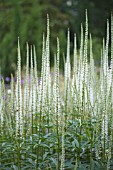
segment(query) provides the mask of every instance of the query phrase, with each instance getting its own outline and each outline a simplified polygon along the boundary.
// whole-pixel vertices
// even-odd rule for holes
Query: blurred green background
[[[15,73],[17,58],[17,40],[20,36],[21,51],[22,61],[22,66],[26,65],[25,64],[26,58],[26,41],[31,45],[35,44],[36,46],[37,57],[38,65],[38,70],[40,70],[41,62],[41,56],[42,40],[43,32],[47,33],[46,32],[46,17],[48,12],[50,19],[50,27],[51,35],[50,37],[51,41],[50,46],[51,44],[51,64],[53,64],[54,56],[55,51],[56,53],[56,41],[57,35],[60,39],[61,53],[61,67],[63,60],[63,52],[65,56],[66,50],[66,43],[67,29],[70,28],[71,34],[71,47],[73,47],[73,36],[75,32],[77,35],[77,44],[79,49],[80,39],[80,26],[82,22],[85,26],[85,9],[89,10],[88,11],[89,25],[89,33],[92,33],[93,41],[93,47],[94,57],[97,65],[100,63],[100,52],[102,45],[102,40],[104,36],[105,38],[106,32],[106,20],[110,18],[111,13],[113,10],[113,0],[0,0],[0,66],[2,75],[6,76],[10,76],[11,73]],[[73,52],[71,49],[71,55]]]

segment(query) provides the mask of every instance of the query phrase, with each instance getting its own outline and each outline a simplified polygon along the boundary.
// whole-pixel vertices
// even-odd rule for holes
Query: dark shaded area
[[[102,44],[102,40],[106,33],[106,20],[110,18],[111,13],[113,10],[113,0],[109,0],[105,1],[101,0],[100,1],[96,0],[61,0],[33,0],[35,1],[29,0],[1,0],[0,3],[0,63],[1,71],[4,76],[10,76],[10,74],[15,72],[16,67],[17,55],[17,43],[18,35],[20,38],[21,49],[22,59],[22,65],[25,66],[26,54],[26,44],[27,40],[30,45],[35,44],[37,53],[38,69],[40,69],[41,63],[41,59],[42,37],[44,31],[46,34],[46,17],[48,12],[50,17],[51,43],[51,63],[54,64],[54,54],[56,51],[56,41],[57,35],[60,39],[61,53],[61,65],[63,65],[63,52],[65,56],[66,50],[66,42],[67,30],[69,26],[71,33],[71,46],[73,46],[73,37],[74,33],[77,33],[77,42],[79,48],[80,40],[80,29],[81,21],[85,26],[85,9],[89,10],[88,11],[89,25],[89,33],[92,32],[93,41],[93,45],[94,57],[98,65],[100,61],[100,53]]]

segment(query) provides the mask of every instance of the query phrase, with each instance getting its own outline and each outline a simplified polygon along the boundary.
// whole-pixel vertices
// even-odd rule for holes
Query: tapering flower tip
[[[26,50],[27,54],[26,52],[27,55],[27,58],[29,58],[29,45],[27,41],[26,44],[26,48],[27,52]]]
[[[105,48],[105,39],[103,37],[103,51]]]
[[[49,14],[47,12],[47,22],[49,19]]]
[[[87,8],[86,11],[86,33],[88,36],[88,19]]]
[[[70,31],[68,27],[68,29],[67,42],[67,62],[70,62]]]
[[[90,47],[92,50],[92,36],[90,32]]]
[[[59,49],[59,38],[57,36],[57,49]]]
[[[29,65],[29,44],[27,42],[26,46],[27,44],[27,63],[26,61],[27,68],[25,69],[28,69]]]
[[[44,64],[45,59],[44,61],[45,53],[45,34],[43,32],[43,36],[42,49],[42,64],[41,68],[45,67],[43,66]]]
[[[21,64],[21,60],[20,49],[20,41],[18,36],[18,46],[17,50],[18,54],[18,63],[19,61],[18,66]]]
[[[47,13],[47,36],[49,32],[49,15]]]
[[[106,53],[108,59],[108,51],[109,39],[109,20],[107,18],[107,31],[106,44]]]
[[[34,59],[34,64],[36,61],[36,50],[35,45],[33,45],[33,49]]]
[[[81,22],[81,31],[83,28],[83,24]]]
[[[59,55],[60,47],[59,42],[59,38],[57,36],[57,63],[59,68]]]
[[[74,48],[76,51],[76,44],[77,46],[76,42],[77,44],[76,39],[76,33],[74,33]]]
[[[68,38],[70,38],[70,29],[68,27]]]
[[[26,44],[27,47],[29,45],[27,41]]]
[[[74,63],[73,68],[74,66],[73,70],[74,69],[73,71],[75,72],[75,68],[77,67],[77,46],[76,37],[76,33],[74,33]]]
[[[68,27],[68,39],[70,39],[70,29]]]
[[[83,26],[81,22],[81,44],[83,40]]]
[[[83,43],[83,26],[81,22],[81,47]]]
[[[20,50],[20,40],[18,36],[18,50]]]
[[[85,12],[86,16],[86,21],[88,21],[88,13],[86,8]]]
[[[76,33],[74,33],[74,40],[76,37]]]
[[[92,49],[92,36],[90,32],[90,45]]]
[[[109,35],[109,19],[107,19],[107,31]]]
[[[76,33],[74,33],[74,49],[76,50],[77,41],[76,40]]]
[[[67,48],[69,48],[70,42],[70,29],[68,27],[67,38]]]
[[[59,39],[57,36],[57,41],[58,43]]]
[[[34,66],[37,68],[36,55],[36,50],[35,45],[33,45],[33,49],[34,59]]]
[[[11,80],[13,80],[13,74],[11,72]]]
[[[18,45],[19,43],[19,36],[18,38]]]
[[[33,69],[33,48],[31,44],[31,69]]]
[[[17,51],[18,55],[18,59],[17,63],[18,67],[18,76],[21,77],[21,58],[20,49],[20,45],[19,36],[18,39],[18,46]]]
[[[35,74],[35,78],[37,78],[37,67],[36,54],[36,50],[35,45],[33,45],[33,49],[34,59],[34,66]]]
[[[90,34],[90,41],[92,39],[91,32]]]
[[[27,52],[28,55],[29,53],[29,46],[28,42],[26,42]]]

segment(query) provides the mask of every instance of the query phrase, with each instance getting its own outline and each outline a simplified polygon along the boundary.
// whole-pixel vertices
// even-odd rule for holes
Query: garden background
[[[41,0],[1,0],[0,3],[0,64],[1,74],[6,77],[10,77],[11,73],[15,73],[16,68],[17,54],[17,40],[20,36],[20,40],[22,59],[22,66],[26,65],[25,64],[26,56],[26,41],[31,45],[35,44],[38,62],[38,70],[40,70],[41,64],[42,42],[43,32],[46,32],[46,17],[48,12],[50,19],[50,29],[51,33],[50,38],[50,42],[52,45],[50,50],[51,52],[51,63],[53,66],[54,60],[54,55],[56,48],[56,39],[58,36],[60,40],[61,50],[61,56],[65,55],[66,44],[67,30],[69,27],[71,34],[71,50],[73,47],[73,36],[75,32],[77,35],[77,44],[79,49],[80,43],[80,27],[81,23],[85,24],[85,9],[89,10],[88,11],[89,27],[89,33],[92,32],[93,42],[93,46],[94,58],[97,65],[101,64],[100,63],[100,50],[102,46],[102,38],[105,37],[106,24],[106,20],[110,18],[111,13],[113,10],[113,0],[83,0]],[[60,60],[60,67],[63,67],[63,56]],[[72,49],[70,53],[72,54]],[[72,63],[72,56],[71,61]]]

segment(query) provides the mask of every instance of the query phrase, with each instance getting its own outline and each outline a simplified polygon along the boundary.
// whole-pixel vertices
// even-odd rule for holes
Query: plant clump
[[[13,76],[11,74],[10,93],[7,93],[3,79],[0,80],[0,169],[3,170],[26,170],[30,169],[37,170],[89,170],[109,170],[113,169],[113,18],[111,15],[111,33],[109,36],[109,21],[107,21],[107,35],[106,40],[103,40],[103,47],[101,51],[101,59],[100,76],[97,75],[93,57],[92,42],[91,34],[88,33],[88,24],[87,11],[86,13],[86,20],[85,35],[83,30],[83,26],[81,24],[81,42],[79,55],[77,50],[76,33],[74,37],[73,65],[71,65],[70,58],[70,32],[68,29],[67,42],[67,52],[64,67],[63,91],[61,88],[59,64],[60,66],[60,45],[58,37],[57,40],[57,50],[54,59],[54,78],[51,77],[50,62],[50,41],[49,18],[47,15],[47,36],[43,35],[42,62],[40,77],[38,77],[35,47],[27,45],[26,75],[24,86],[21,82],[22,78],[21,73],[21,57],[19,39],[18,40],[18,51],[17,74],[17,80],[15,84]],[[111,62],[109,67],[108,63],[108,58],[109,40],[111,34]],[[88,64],[88,50],[90,51],[90,61]],[[88,49],[88,41],[90,42],[90,49]]]

